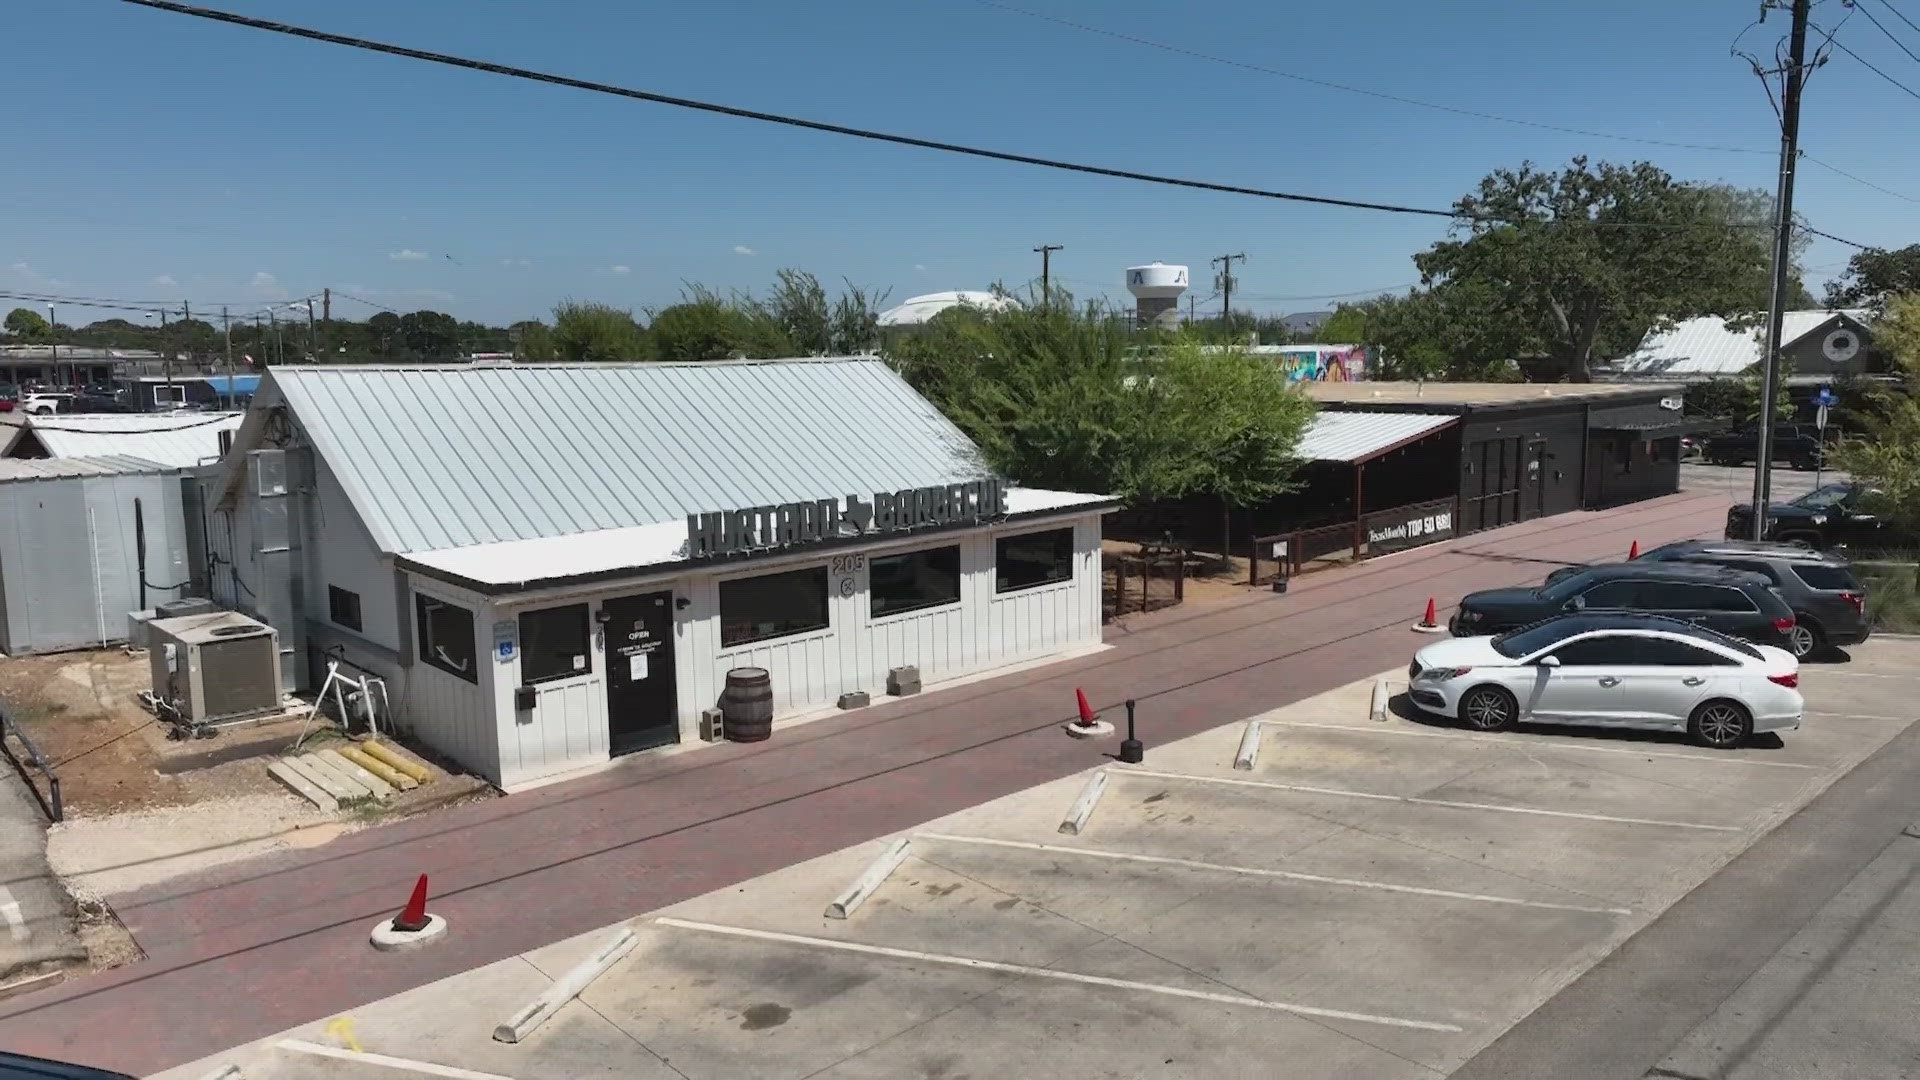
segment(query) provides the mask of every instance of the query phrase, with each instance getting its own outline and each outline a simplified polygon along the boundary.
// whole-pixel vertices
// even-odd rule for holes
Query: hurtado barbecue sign
[[[870,501],[857,496],[692,514],[687,516],[687,559],[699,559],[807,545],[841,539],[883,535],[929,528],[974,525],[1003,516],[1006,512],[1005,484],[997,478],[963,483],[874,494]]]

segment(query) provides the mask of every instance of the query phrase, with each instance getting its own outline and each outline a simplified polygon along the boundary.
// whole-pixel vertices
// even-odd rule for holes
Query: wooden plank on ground
[[[271,763],[268,767],[268,773],[323,811],[332,812],[338,809],[338,800],[297,770],[290,767],[286,759]]]
[[[395,788],[383,779],[350,760],[331,747],[320,751],[315,755],[331,768],[346,775],[370,791],[376,799],[385,800],[394,794]]]
[[[311,754],[282,759],[285,764],[332,797],[341,805],[347,805],[363,801],[371,797],[371,793],[358,785],[333,774],[315,761]]]

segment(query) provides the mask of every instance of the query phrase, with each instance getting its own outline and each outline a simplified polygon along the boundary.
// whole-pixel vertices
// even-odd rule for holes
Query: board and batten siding
[[[893,543],[819,559],[694,577],[684,585],[692,605],[676,625],[680,662],[680,704],[682,739],[692,737],[701,710],[717,704],[729,670],[738,667],[762,667],[770,672],[776,719],[832,706],[843,692],[865,691],[881,700],[890,668],[916,665],[926,684],[1099,642],[1101,634],[1100,528],[1097,515],[1033,525],[1024,523],[948,538]],[[823,564],[829,569],[829,627],[824,630],[724,649],[720,646],[719,582]],[[961,600],[957,603],[875,618],[870,617],[869,576],[872,557],[957,544],[961,549]],[[1062,529],[1074,530],[1074,574],[1071,581],[1002,594],[996,593],[996,541],[1002,536]]]
[[[511,607],[497,603],[487,608],[478,626],[484,660],[482,679],[491,683],[493,699],[497,703],[496,734],[499,750],[499,784],[508,788],[606,761],[609,753],[604,633],[597,619],[599,602],[569,599],[564,602],[534,603]],[[589,631],[587,669],[574,676],[542,682],[534,687],[537,705],[523,713],[515,710],[515,692],[522,684],[519,616],[523,613],[580,605],[586,606]],[[512,634],[515,645],[511,659],[499,659],[496,650],[496,625]]]
[[[488,667],[493,663],[487,604],[481,596],[440,582],[413,577],[403,618],[413,621],[410,648],[398,709],[414,737],[481,775],[500,783],[503,747],[495,719],[494,698],[495,684]],[[424,595],[472,612],[476,639],[477,682],[470,682],[418,658],[420,632],[414,595]],[[511,715],[510,697],[506,707]]]

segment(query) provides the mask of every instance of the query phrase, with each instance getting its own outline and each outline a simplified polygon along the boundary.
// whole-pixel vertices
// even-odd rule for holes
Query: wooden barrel
[[[746,742],[764,741],[770,737],[772,728],[773,704],[770,673],[764,668],[742,667],[730,670],[726,677],[726,685],[720,698],[720,705],[724,719],[724,734],[729,741]]]

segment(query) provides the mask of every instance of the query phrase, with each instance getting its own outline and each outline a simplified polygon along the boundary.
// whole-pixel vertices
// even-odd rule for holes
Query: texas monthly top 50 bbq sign
[[[687,515],[687,559],[697,559],[935,527],[975,525],[1006,514],[1005,485],[998,477],[978,481],[873,494],[871,501],[854,496]]]

